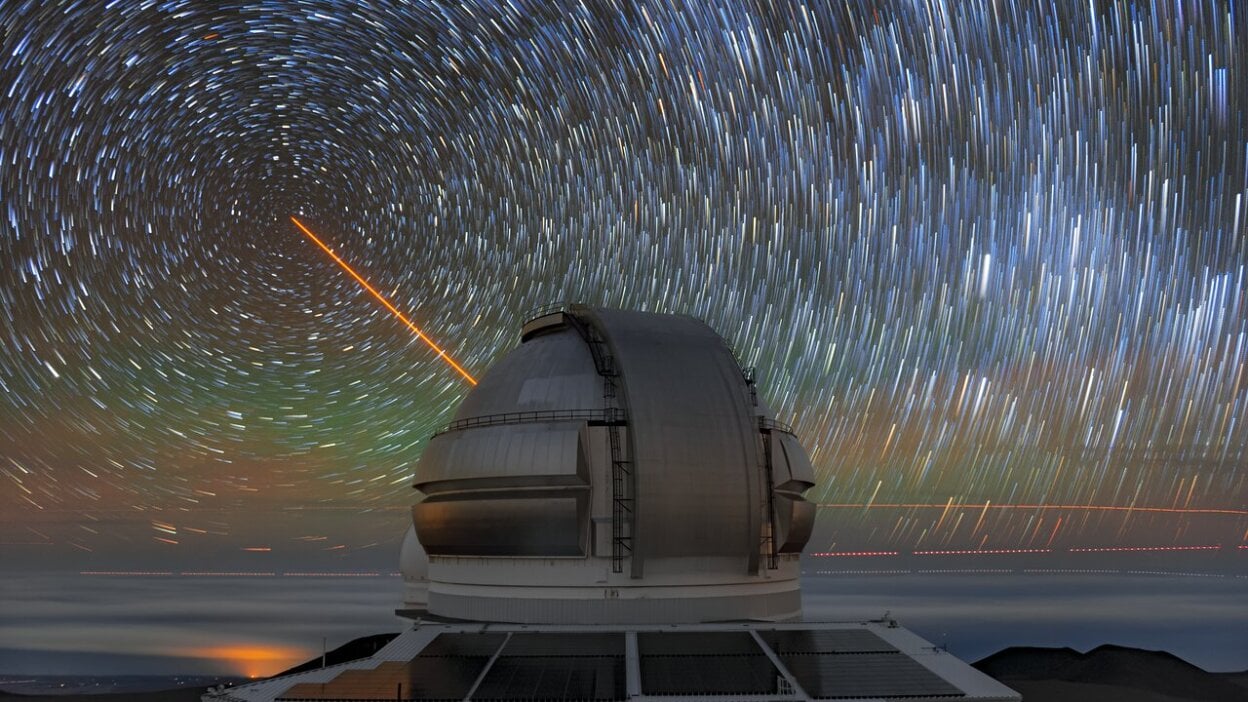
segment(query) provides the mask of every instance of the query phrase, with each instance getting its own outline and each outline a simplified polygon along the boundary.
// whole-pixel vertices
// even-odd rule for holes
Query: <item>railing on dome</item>
[[[523,324],[527,324],[532,321],[548,315],[560,312],[567,312],[573,303],[561,302],[557,302],[533,308],[525,312],[523,316]]]
[[[759,426],[761,430],[776,430],[793,435],[795,435],[794,428],[789,425],[767,417],[759,416]]]
[[[471,428],[493,426],[558,421],[579,420],[598,421],[609,423],[617,421],[616,412],[613,408],[603,410],[584,409],[580,410],[549,410],[501,413],[460,419],[442,427],[434,433],[434,437],[450,432]]]
[[[757,408],[758,404],[758,395],[756,381],[757,372],[755,366],[751,366],[741,368],[743,378],[749,390],[751,405]]]

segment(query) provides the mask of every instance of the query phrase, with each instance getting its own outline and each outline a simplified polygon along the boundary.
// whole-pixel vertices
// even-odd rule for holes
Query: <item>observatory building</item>
[[[415,487],[426,496],[412,508],[415,532],[430,557],[428,611],[437,616],[478,621],[529,623],[672,623],[743,620],[784,620],[800,616],[799,556],[813,525],[814,507],[801,496],[815,482],[809,460],[790,429],[777,423],[760,403],[752,381],[714,330],[693,318],[598,309],[553,310],[523,325],[521,346],[498,362],[463,401],[452,423],[432,438],[420,462]]]
[[[494,365],[462,402],[453,421],[432,437],[417,470],[415,486],[420,493],[401,552],[406,630],[373,657],[206,694],[204,700],[300,702],[306,700],[698,699],[932,699],[1017,700],[1019,695],[890,621],[812,622],[801,620],[800,556],[814,525],[815,507],[802,496],[815,482],[809,458],[791,428],[778,421],[758,396],[752,370],[742,369],[721,337],[696,318],[567,305],[541,311],[522,326],[520,345]]]

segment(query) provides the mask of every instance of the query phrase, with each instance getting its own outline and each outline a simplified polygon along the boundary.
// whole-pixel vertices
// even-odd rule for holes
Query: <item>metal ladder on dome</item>
[[[773,491],[774,483],[773,476],[774,472],[772,454],[772,427],[765,416],[759,415],[758,426],[762,441],[762,465],[765,481],[764,490],[767,512],[767,518],[762,530],[760,549],[767,559],[767,568],[772,571],[778,568],[777,547],[775,532],[776,517]],[[747,386],[752,406],[757,407],[758,403],[755,366],[742,367],[742,374]]]
[[[766,497],[767,519],[763,529],[761,548],[767,559],[767,568],[772,571],[778,568],[775,532],[776,517],[773,490],[772,431],[760,422],[760,432],[762,436],[764,458],[763,462],[765,482],[764,491]]]
[[[614,358],[597,327],[566,308],[564,314],[586,343],[591,353],[597,373],[603,378],[604,415],[611,459],[612,511],[612,572],[622,574],[624,559],[633,553],[632,524],[634,501],[633,467],[631,460],[625,457],[619,427],[629,426],[628,412],[617,390],[616,380],[618,372]]]

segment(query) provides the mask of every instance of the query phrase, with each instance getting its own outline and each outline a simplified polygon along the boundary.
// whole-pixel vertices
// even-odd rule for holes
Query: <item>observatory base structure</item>
[[[632,626],[592,625],[508,625],[477,623],[417,622],[374,656],[353,662],[231,688],[203,699],[215,702],[296,702],[420,700],[817,700],[1018,701],[1020,695],[891,621],[824,623],[739,623]]]

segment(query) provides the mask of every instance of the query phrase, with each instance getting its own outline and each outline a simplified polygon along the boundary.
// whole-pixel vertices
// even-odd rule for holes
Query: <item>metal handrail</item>
[[[522,412],[511,412],[471,417],[454,421],[437,430],[433,435],[435,437],[445,433],[471,428],[492,426],[582,419],[592,421],[615,421],[615,409],[599,410],[579,409],[577,410],[546,410]]]
[[[764,416],[759,416],[759,424],[760,430],[776,430],[793,435],[796,435],[792,426]]]
[[[523,318],[523,324],[527,324],[539,318],[558,312],[566,312],[571,307],[573,303],[563,302],[555,302],[533,308],[525,312]]]

